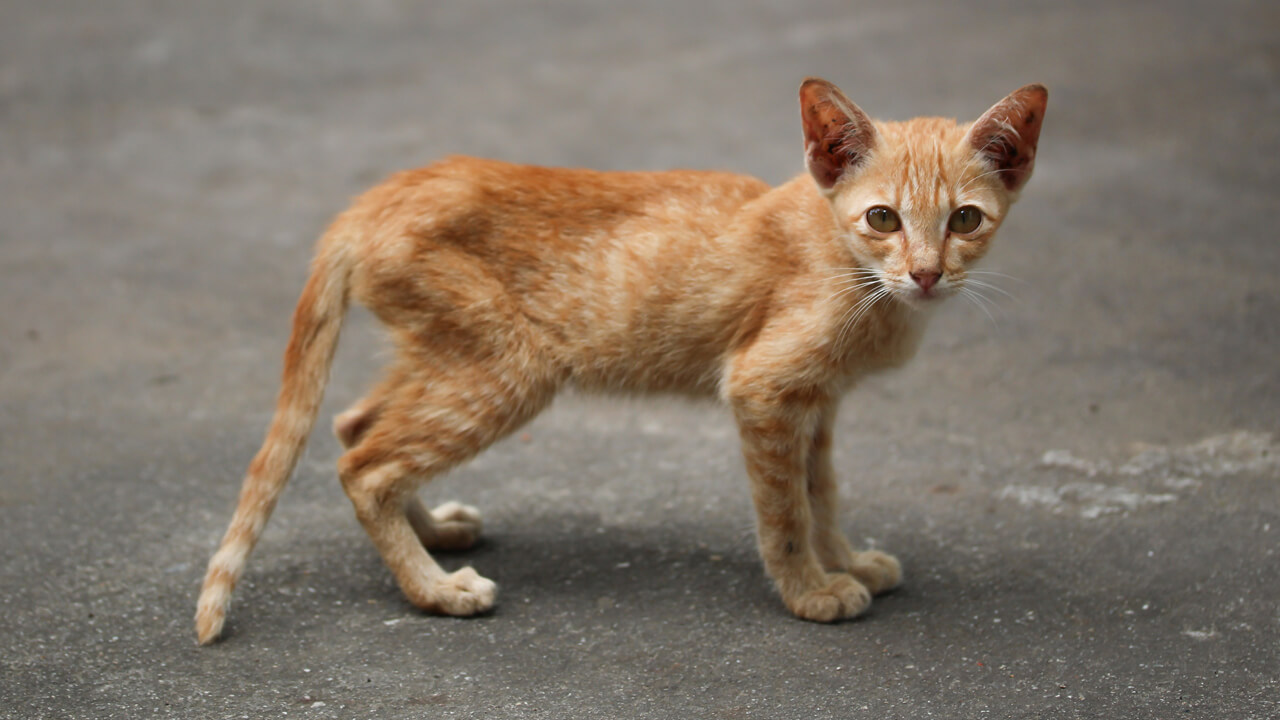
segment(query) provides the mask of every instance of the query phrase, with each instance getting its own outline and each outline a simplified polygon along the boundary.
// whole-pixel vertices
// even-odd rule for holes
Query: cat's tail
[[[217,552],[211,558],[200,595],[195,620],[198,643],[209,644],[220,636],[232,591],[297,462],[316,420],[347,305],[350,269],[343,242],[336,237],[340,231],[336,226],[322,241],[294,313],[292,331],[285,354],[282,385],[271,423],[263,444],[247,469],[234,516]]]

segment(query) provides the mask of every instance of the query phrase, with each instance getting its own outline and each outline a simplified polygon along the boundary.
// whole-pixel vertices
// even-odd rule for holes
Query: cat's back
[[[398,172],[357,198],[328,234],[324,251],[351,254],[359,277],[354,278],[357,289],[376,276],[401,275],[409,266],[424,263],[482,263],[487,273],[511,287],[529,284],[537,275],[551,272],[561,277],[575,269],[566,260],[586,261],[588,256],[611,254],[623,246],[645,254],[660,247],[671,249],[721,234],[744,204],[768,191],[768,185],[754,177],[717,171],[681,170],[650,172],[616,172],[523,165],[455,155],[419,169]]]
[[[468,229],[466,240],[500,240],[508,236],[570,237],[604,232],[621,223],[640,221],[659,226],[682,226],[706,229],[726,221],[746,202],[766,192],[770,186],[755,178],[727,172],[694,170],[624,172],[525,165],[465,156],[451,156],[419,169],[397,172],[358,198],[346,215],[384,231],[453,237],[459,224]]]
[[[753,177],[716,171],[607,172],[584,169],[540,167],[458,156],[422,168],[397,173],[359,197],[338,219],[320,252],[347,255],[353,298],[395,327],[415,316],[485,306],[500,297],[519,306],[521,314],[549,327],[563,327],[597,315],[618,315],[615,304],[638,307],[644,294],[658,282],[677,284],[707,243],[722,235],[745,204],[770,190],[767,184]]]
[[[409,184],[420,181],[442,181],[469,185],[499,194],[506,194],[524,204],[532,204],[584,201],[621,205],[701,188],[713,191],[727,203],[738,203],[766,192],[770,187],[759,179],[742,174],[712,170],[604,171],[585,168],[530,165],[469,156],[454,155],[446,157],[426,167],[397,174],[392,179]]]

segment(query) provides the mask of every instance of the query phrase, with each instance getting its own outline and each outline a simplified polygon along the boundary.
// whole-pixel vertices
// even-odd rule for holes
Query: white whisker
[[[998,330],[1000,326],[999,323],[986,304],[991,301],[976,291],[968,287],[960,287],[960,294],[968,299],[975,305],[980,308]]]
[[[837,336],[837,345],[843,344],[844,339],[849,330],[854,327],[861,318],[869,312],[872,307],[885,297],[892,293],[889,289],[883,286],[874,292],[868,295],[847,311],[841,319],[841,328]]]
[[[1026,284],[1026,281],[1011,275],[1005,273],[985,270],[969,270],[965,273],[968,275],[988,275],[1007,279]]]
[[[831,301],[839,296],[879,285],[882,281],[879,272],[871,269],[858,267],[859,268],[836,268],[845,271],[827,278],[837,290],[828,297],[826,301]]]
[[[965,283],[980,288],[996,292],[1015,302],[1020,302],[1019,298],[1011,293],[991,283],[970,277],[965,279]]]
[[[840,287],[844,291],[860,289],[872,287],[881,284],[880,279],[870,279],[846,283]]]
[[[834,278],[853,277],[878,276],[878,271],[865,268],[832,268],[831,271],[835,274],[827,275],[828,279]]]
[[[873,279],[877,279],[881,276],[877,273],[869,273],[865,274],[848,274],[833,276],[827,279],[832,280],[852,280]]]
[[[832,300],[839,296],[877,285],[879,280],[874,280],[857,284],[853,284],[839,289],[827,298],[827,301]]]

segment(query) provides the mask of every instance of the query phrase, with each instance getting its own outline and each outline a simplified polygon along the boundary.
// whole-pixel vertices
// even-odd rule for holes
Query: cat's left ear
[[[968,136],[969,144],[992,165],[1007,190],[1011,192],[1018,192],[1030,177],[1034,166],[1036,150],[1047,103],[1048,91],[1043,85],[1031,84],[1017,90],[995,105],[973,124]]]
[[[844,95],[833,83],[817,78],[808,78],[803,83],[799,92],[807,166],[821,191],[829,195],[840,178],[860,165],[877,143],[877,133],[870,118]]]

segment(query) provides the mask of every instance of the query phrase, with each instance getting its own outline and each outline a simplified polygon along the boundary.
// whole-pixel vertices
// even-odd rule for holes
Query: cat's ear
[[[808,78],[801,86],[799,96],[805,144],[806,165],[821,190],[829,194],[837,182],[846,172],[857,167],[877,143],[877,134],[870,118],[830,82],[817,78]]]
[[[1032,83],[1017,90],[995,105],[974,123],[968,135],[968,142],[993,168],[1008,191],[1018,192],[1030,177],[1034,166],[1036,150],[1049,94],[1044,86]]]

